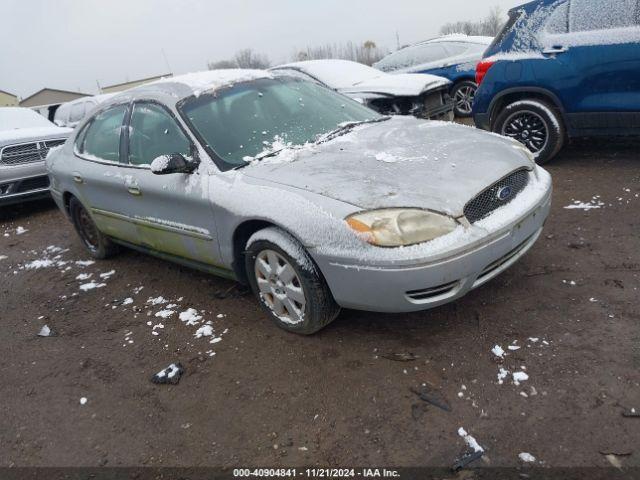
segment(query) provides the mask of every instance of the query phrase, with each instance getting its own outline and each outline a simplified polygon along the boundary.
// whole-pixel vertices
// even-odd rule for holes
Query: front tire
[[[545,164],[555,157],[564,144],[565,130],[561,117],[553,106],[542,100],[533,99],[517,101],[506,106],[497,117],[493,127],[494,132],[517,140],[528,148],[534,155],[537,164]]]
[[[451,96],[454,101],[454,113],[457,118],[468,118],[472,116],[473,103],[478,86],[475,82],[468,80],[462,81],[456,84],[451,91]]]
[[[69,211],[72,222],[84,246],[95,259],[105,259],[117,253],[118,247],[110,239],[100,232],[88,212],[76,197],[71,197],[69,204]]]
[[[281,328],[287,331],[304,335],[316,333],[334,320],[340,312],[340,308],[335,302],[326,282],[313,261],[295,238],[277,227],[270,227],[254,233],[247,243],[245,258],[245,266],[250,285],[260,304],[274,322]]]

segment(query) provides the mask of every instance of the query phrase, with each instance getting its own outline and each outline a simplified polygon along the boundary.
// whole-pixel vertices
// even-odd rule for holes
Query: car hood
[[[0,131],[0,145],[6,145],[41,140],[64,138],[67,138],[73,130],[68,128],[63,128],[55,126],[45,127],[23,128]]]
[[[278,155],[255,162],[242,170],[247,176],[306,190],[365,209],[400,207],[417,207],[443,212],[455,217],[462,216],[465,204],[488,187],[515,170],[523,168],[533,169],[532,163],[512,140],[466,126],[397,116],[390,120],[356,127],[353,131],[327,142],[284,151]]]
[[[397,96],[417,96],[426,91],[437,89],[452,83],[448,80],[439,76],[424,74],[404,74],[390,75],[382,72],[380,76],[366,79],[356,83],[352,86],[339,89],[341,93],[349,94],[366,93],[370,93]]]

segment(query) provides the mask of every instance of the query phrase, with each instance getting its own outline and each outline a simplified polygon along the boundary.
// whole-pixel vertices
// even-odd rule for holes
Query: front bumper
[[[477,128],[485,130],[490,130],[490,115],[485,113],[474,113],[473,116],[474,122]]]
[[[511,266],[532,247],[540,235],[551,206],[551,188],[546,195],[518,220],[483,244],[450,258],[432,263],[397,267],[363,266],[346,266],[330,259],[320,257],[315,259],[327,282],[337,303],[342,307],[369,311],[399,313],[424,310],[445,304],[464,296],[467,292],[484,284]]]
[[[13,180],[0,182],[0,206],[5,206],[24,202],[30,200],[35,200],[49,197],[49,178],[45,175],[39,175],[30,177],[13,179]]]

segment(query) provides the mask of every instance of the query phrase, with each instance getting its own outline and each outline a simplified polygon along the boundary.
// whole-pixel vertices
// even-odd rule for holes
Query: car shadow
[[[6,222],[15,221],[27,218],[35,214],[44,212],[55,209],[56,206],[53,200],[49,198],[33,201],[29,201],[22,203],[5,206],[0,206],[0,222]]]

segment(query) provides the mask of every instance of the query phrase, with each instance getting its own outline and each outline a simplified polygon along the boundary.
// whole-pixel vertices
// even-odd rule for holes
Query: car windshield
[[[53,124],[41,115],[27,108],[21,108],[10,107],[6,108],[0,108],[0,131],[27,128],[51,127],[55,125]]]
[[[223,171],[244,165],[251,159],[282,146],[294,146],[316,141],[346,123],[376,121],[385,118],[376,112],[356,102],[314,82],[284,76],[270,79],[263,79],[237,84],[225,90],[190,98],[179,107],[182,115],[203,144],[221,160],[216,162]]]

